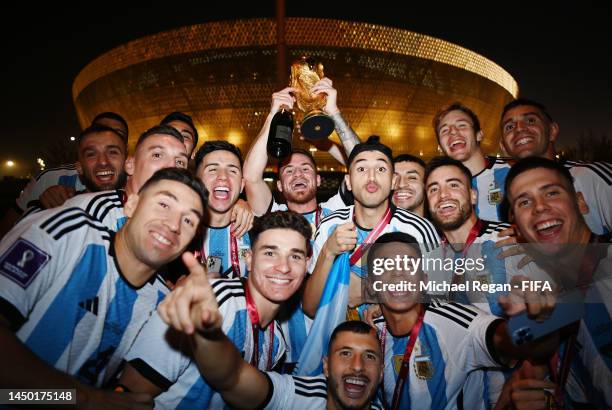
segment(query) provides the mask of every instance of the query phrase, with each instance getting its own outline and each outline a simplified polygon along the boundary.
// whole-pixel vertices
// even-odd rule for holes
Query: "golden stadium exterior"
[[[269,109],[271,95],[276,89],[276,23],[274,19],[250,19],[208,23],[185,27],[137,39],[103,54],[85,67],[78,75],[73,84],[73,98],[81,126],[86,126],[98,112],[115,110],[126,118],[130,127],[130,148],[142,131],[156,124],[170,111],[184,111],[193,117],[201,137],[200,142],[211,139],[226,139],[237,145],[245,152],[260,128]],[[405,30],[366,23],[312,18],[287,18],[285,23],[287,52],[289,62],[302,55],[315,56],[323,62],[327,76],[333,80],[338,93],[338,104],[344,116],[361,137],[377,134],[398,153],[412,153],[427,158],[437,154],[437,145],[431,123],[434,114],[442,105],[458,100],[473,108],[480,118],[485,136],[483,147],[488,154],[497,152],[499,136],[497,124],[503,105],[518,95],[518,86],[514,79],[497,64],[469,50],[439,39]],[[319,151],[314,154],[323,170],[335,167],[329,156]],[[302,147],[311,147],[302,141]]]

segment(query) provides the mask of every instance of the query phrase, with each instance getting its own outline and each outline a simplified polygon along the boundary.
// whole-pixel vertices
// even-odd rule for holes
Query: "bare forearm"
[[[345,120],[342,116],[340,112],[337,112],[331,115],[331,117],[334,122],[335,126],[335,130],[339,136],[347,156],[349,156],[352,150],[356,145],[360,143],[358,136]]]
[[[249,406],[257,407],[266,399],[269,387],[267,379],[260,371],[248,363],[244,361],[236,348],[220,329],[205,336],[197,334],[192,337],[193,354],[199,369],[209,385],[215,390],[220,392],[224,400],[234,407],[244,407],[246,402]]]
[[[7,326],[0,325],[0,360],[2,364],[0,367],[0,385],[6,388],[23,388],[46,389],[50,388],[65,389],[77,389],[79,403],[87,400],[90,391],[94,388],[82,384],[69,375],[54,368],[43,361],[28,349],[15,335]]]
[[[328,251],[326,246],[323,246],[317,260],[314,270],[306,282],[303,298],[303,307],[304,311],[308,316],[313,317],[315,316],[329,273],[333,265],[336,255],[335,255]]]
[[[272,196],[271,191],[263,179],[264,172],[268,161],[267,148],[267,143],[268,135],[273,114],[269,114],[260,132],[247,155],[243,169],[243,175],[248,202],[252,209],[255,215],[259,216],[267,212]]]

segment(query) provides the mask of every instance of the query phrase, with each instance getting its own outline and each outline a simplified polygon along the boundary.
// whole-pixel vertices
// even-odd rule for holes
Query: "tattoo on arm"
[[[332,121],[333,119],[335,125],[335,129],[340,138],[346,152],[347,156],[348,156],[354,147],[356,145],[360,143],[360,141],[358,137],[354,131],[343,118],[340,112],[331,115]]]

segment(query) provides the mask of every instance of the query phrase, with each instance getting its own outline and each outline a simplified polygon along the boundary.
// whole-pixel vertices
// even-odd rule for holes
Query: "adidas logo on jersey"
[[[98,305],[99,299],[100,298],[96,297],[95,298],[82,301],[78,303],[79,307],[80,307],[92,313],[97,316],[98,312]]]

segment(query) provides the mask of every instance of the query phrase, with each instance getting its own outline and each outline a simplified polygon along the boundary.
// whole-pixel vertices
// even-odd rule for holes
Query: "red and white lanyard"
[[[259,342],[260,320],[257,308],[252,298],[246,281],[242,281],[246,300],[247,310],[251,324],[253,343],[253,353],[251,361],[252,365],[258,368],[259,364]],[[274,330],[275,326],[275,321],[273,321],[268,325],[269,329],[269,339],[268,358],[266,362],[266,370],[271,370],[273,363]],[[262,347],[265,343],[265,340],[262,344]]]
[[[350,257],[349,261],[351,266],[353,266],[373,244],[383,231],[390,221],[392,216],[390,207],[386,211],[381,219],[372,230],[364,240],[357,248]],[[355,220],[355,214],[353,214],[353,220]]]
[[[407,345],[403,356],[400,370],[397,378],[393,395],[391,409],[396,410],[400,408],[401,393],[408,377],[410,358],[424,320],[425,309],[423,307],[416,322],[412,327]],[[387,330],[386,323],[381,332],[380,340],[383,357],[385,356],[385,349]],[[386,400],[386,391],[384,385],[384,373],[381,381],[381,385],[383,393],[383,400]]]
[[[239,278],[241,277],[240,261],[239,261],[237,240],[235,236],[230,233],[230,255],[234,277]],[[201,264],[206,265],[207,261],[205,246],[206,242],[204,237],[202,243],[201,249],[199,251],[195,250],[194,255],[199,260]],[[221,274],[222,272],[218,272]]]

